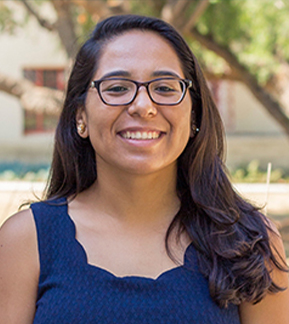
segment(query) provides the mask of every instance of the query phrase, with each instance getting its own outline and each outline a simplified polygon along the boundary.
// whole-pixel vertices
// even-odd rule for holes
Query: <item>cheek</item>
[[[179,129],[180,139],[181,143],[185,146],[184,147],[186,146],[191,136],[192,131],[191,130],[191,110],[186,110],[179,116],[178,131]]]
[[[96,93],[94,93],[92,97],[92,95],[87,97],[86,103],[86,107],[87,123],[90,137],[95,136],[99,133],[103,133],[103,129],[107,124],[107,120],[109,116],[109,111],[103,107],[102,102],[100,102]]]
[[[184,120],[183,125],[181,131],[181,140],[184,147],[186,146],[191,136],[191,125],[190,121],[189,116]]]
[[[191,120],[190,116],[191,114],[186,110],[180,109],[182,110],[176,111],[174,112],[174,116],[170,116],[171,118],[170,123],[171,121],[172,135],[172,141],[173,139],[174,146],[177,151],[183,150],[187,144],[191,135]]]
[[[100,148],[112,145],[113,141],[115,140],[116,132],[115,133],[116,128],[116,124],[119,118],[120,111],[114,108],[110,109],[95,100],[94,101],[90,101],[86,108],[87,110],[87,117],[88,135],[92,144],[97,152],[97,147]]]
[[[184,102],[182,103],[184,104],[180,112],[179,113],[179,121],[180,127],[182,127],[183,134],[186,134],[186,136],[190,137],[191,129],[192,110],[192,105],[190,96],[187,96]]]

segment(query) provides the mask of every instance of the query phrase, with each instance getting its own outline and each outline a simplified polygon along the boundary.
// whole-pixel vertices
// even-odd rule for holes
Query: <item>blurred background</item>
[[[20,204],[27,200],[41,196],[48,175],[53,145],[53,135],[64,96],[67,79],[76,51],[98,21],[111,15],[133,13],[160,17],[175,26],[187,40],[201,64],[224,122],[227,138],[227,164],[237,190],[248,199],[265,208],[265,212],[277,222],[289,251],[289,41],[289,4],[287,0],[94,0],[21,0],[17,1],[1,0],[0,6],[0,222],[16,211]],[[272,163],[272,172],[268,175],[268,163]]]

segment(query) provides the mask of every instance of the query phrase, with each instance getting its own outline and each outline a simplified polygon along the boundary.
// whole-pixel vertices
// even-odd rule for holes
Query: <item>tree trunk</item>
[[[55,24],[55,27],[59,35],[61,41],[64,47],[69,58],[74,58],[78,52],[79,46],[77,42],[77,37],[75,31],[75,27],[73,19],[72,20],[71,6],[70,2],[66,0],[58,1],[60,0],[51,0],[52,3],[57,13],[57,20]]]

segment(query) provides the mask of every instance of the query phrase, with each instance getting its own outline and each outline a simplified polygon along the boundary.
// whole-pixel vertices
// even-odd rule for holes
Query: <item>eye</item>
[[[101,91],[102,93],[106,93],[108,95],[123,95],[131,91],[132,91],[132,87],[131,83],[127,81],[113,80],[106,80],[102,82],[101,87]]]
[[[178,93],[181,91],[180,84],[178,80],[159,80],[157,81],[152,83],[151,86],[152,91],[156,94],[160,95],[164,95],[168,96],[169,95],[173,95]]]
[[[166,93],[167,92],[171,92],[176,90],[171,87],[167,85],[159,85],[161,86],[154,87],[154,91],[162,92]]]
[[[130,90],[129,89],[129,88],[125,86],[121,85],[113,85],[106,88],[101,89],[106,92],[117,93],[122,93]]]

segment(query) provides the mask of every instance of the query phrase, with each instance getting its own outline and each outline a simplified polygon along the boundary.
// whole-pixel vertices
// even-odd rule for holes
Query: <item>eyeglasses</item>
[[[123,78],[111,78],[92,81],[90,87],[92,88],[96,88],[102,101],[106,104],[112,106],[130,105],[135,99],[138,91],[141,86],[145,87],[150,98],[155,104],[173,106],[179,104],[184,98],[187,89],[192,86],[192,80],[166,77],[168,78],[159,78],[146,82],[139,82]]]

